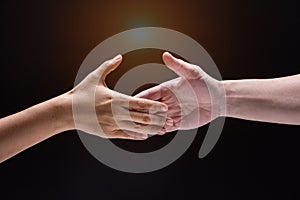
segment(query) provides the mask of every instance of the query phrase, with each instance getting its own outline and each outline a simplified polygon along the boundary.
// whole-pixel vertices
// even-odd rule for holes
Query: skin
[[[200,67],[188,63],[174,57],[168,53],[163,53],[163,59],[167,67],[177,73],[179,77],[142,92],[134,97],[130,97],[111,90],[105,85],[105,77],[121,63],[123,57],[119,56],[102,64],[98,69],[91,73],[77,86],[69,92],[10,116],[0,119],[0,162],[5,160],[29,147],[61,132],[77,128],[91,134],[107,138],[118,138],[139,140],[146,139],[148,134],[163,134],[170,131],[181,129],[189,129],[201,126],[208,123],[217,117],[224,116],[266,122],[300,125],[300,75],[271,79],[232,80],[228,81],[217,81],[204,72]],[[95,128],[95,124],[91,124],[92,113],[89,112],[91,99],[95,101],[95,109],[97,116],[97,122],[102,129]],[[74,110],[79,109],[76,115],[76,124],[74,120]],[[113,115],[112,106],[117,114]]]
[[[166,115],[167,107],[164,103],[127,96],[111,90],[105,85],[105,77],[112,71],[119,66],[123,57],[119,55],[112,59],[103,63],[102,65],[92,72],[78,85],[70,91],[54,98],[7,117],[0,119],[0,162],[1,162],[26,149],[50,137],[67,130],[78,129],[91,134],[106,138],[115,138],[139,140],[143,140],[147,138],[147,134],[162,134],[166,131],[163,127],[166,121]],[[94,128],[96,124],[91,124],[89,119],[93,117],[92,113],[88,112],[91,100],[95,102],[95,107],[93,108],[96,112],[98,125],[100,125],[101,129]],[[74,108],[80,108],[81,112],[77,112],[76,123],[75,123],[73,114]],[[114,105],[115,115],[112,114],[112,105]],[[117,126],[121,123],[121,127]]]
[[[166,66],[180,76],[175,79],[166,82],[137,94],[136,97],[159,101],[168,105],[167,117],[173,119],[173,125],[164,124],[167,132],[182,129],[189,129],[201,126],[206,124],[218,117],[223,116],[258,121],[286,124],[300,125],[300,75],[279,78],[269,79],[231,80],[227,81],[219,81],[212,78],[199,67],[176,58],[169,53],[163,53],[163,60]]]

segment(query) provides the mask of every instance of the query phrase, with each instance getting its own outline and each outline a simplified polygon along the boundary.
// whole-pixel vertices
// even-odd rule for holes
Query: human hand
[[[99,67],[85,78],[82,82],[69,92],[66,94],[73,99],[73,113],[76,123],[73,124],[73,128],[76,128],[91,134],[107,138],[113,138],[134,139],[138,140],[147,138],[148,134],[163,134],[165,131],[164,126],[166,119],[167,106],[163,103],[158,102],[125,95],[111,90],[106,86],[105,81],[106,76],[112,71],[118,67],[122,60],[122,56],[119,55],[113,59],[105,62]],[[92,122],[93,112],[96,112],[98,123],[100,125],[101,129]],[[92,106],[94,101],[95,108]]]
[[[167,52],[163,54],[163,60],[166,66],[179,75],[180,77],[166,82],[137,94],[135,97],[155,100],[164,103],[168,106],[167,117],[172,119],[173,123],[166,122],[165,126],[166,132],[168,132],[180,129],[192,129],[206,124],[218,117],[224,114],[225,110],[224,98],[225,98],[222,82],[218,81],[211,77],[199,67],[188,63],[182,60],[176,58]]]

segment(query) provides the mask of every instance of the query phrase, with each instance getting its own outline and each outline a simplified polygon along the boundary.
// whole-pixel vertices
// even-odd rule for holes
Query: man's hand
[[[166,104],[168,106],[167,117],[172,119],[173,123],[167,122],[165,126],[167,132],[168,132],[180,129],[190,129],[205,125],[225,112],[223,103],[224,97],[223,86],[221,82],[214,79],[207,74],[199,67],[188,63],[174,57],[169,53],[163,53],[163,60],[165,65],[179,75],[180,77],[161,84],[137,94],[135,97],[144,98],[152,100],[156,100]]]
[[[166,119],[167,106],[163,103],[158,102],[125,95],[111,90],[106,86],[105,81],[106,76],[112,71],[118,67],[123,58],[119,55],[113,59],[105,62],[99,67],[91,73],[77,86],[67,94],[73,98],[73,111],[77,109],[76,115],[76,126],[72,127],[95,135],[107,138],[115,138],[134,139],[139,140],[147,138],[148,134],[163,134],[165,131],[164,126]],[[92,113],[92,109],[95,109],[99,124],[102,130],[99,131],[91,121]],[[90,107],[94,99],[95,103],[95,108]]]

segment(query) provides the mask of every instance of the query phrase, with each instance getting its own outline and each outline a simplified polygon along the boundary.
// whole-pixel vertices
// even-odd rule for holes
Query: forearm
[[[300,124],[300,75],[273,79],[260,79],[228,81],[223,81],[226,92],[227,109],[226,116],[251,120],[279,123],[290,124]]]
[[[26,149],[56,134],[72,128],[72,125],[70,117],[72,112],[71,105],[65,94],[60,96],[52,99],[34,106],[25,110],[2,119],[0,119],[0,162],[1,162]]]

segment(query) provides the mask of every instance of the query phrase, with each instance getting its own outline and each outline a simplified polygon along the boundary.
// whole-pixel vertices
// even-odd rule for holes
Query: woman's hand
[[[67,96],[71,97],[73,104],[73,119],[74,121],[73,128],[79,129],[91,134],[107,138],[142,139],[146,139],[149,134],[163,134],[165,131],[164,126],[166,119],[166,115],[167,107],[164,103],[128,96],[111,90],[106,86],[105,81],[106,76],[112,71],[119,66],[123,58],[119,55],[112,59],[103,63],[103,64],[90,74],[76,87],[66,94]],[[97,119],[92,120],[96,113]]]
[[[13,115],[0,119],[0,162],[1,162],[26,149],[46,139],[64,131],[76,128],[94,135],[109,138],[115,138],[134,139],[139,140],[147,138],[147,134],[162,134],[166,131],[163,128],[166,117],[167,106],[163,103],[131,97],[113,91],[108,88],[105,83],[105,77],[121,63],[122,57],[118,56],[115,58],[105,62],[97,69],[88,75],[82,82],[69,92],[36,105]]]

